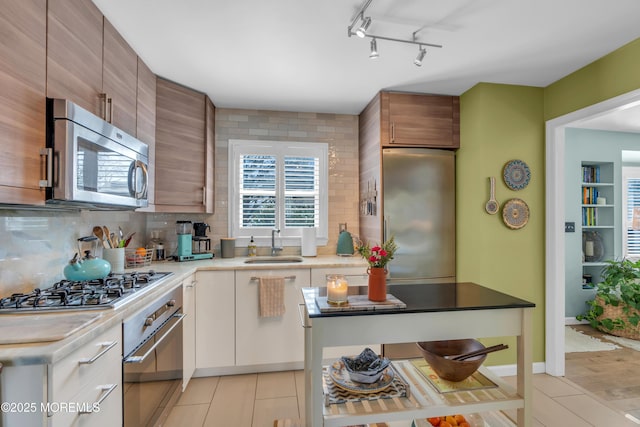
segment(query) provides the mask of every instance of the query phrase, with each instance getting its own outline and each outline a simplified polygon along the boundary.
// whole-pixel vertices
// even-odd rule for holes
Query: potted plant
[[[594,299],[586,302],[590,309],[585,313],[575,317],[579,320],[586,320],[596,329],[614,335],[627,338],[640,339],[640,260],[635,262],[627,259],[617,261],[609,260],[602,273],[602,281],[596,285],[596,295]]]
[[[386,267],[387,263],[392,260],[397,247],[393,236],[380,245],[370,247],[368,243],[360,244],[357,247],[358,253],[367,261],[369,266],[366,272],[369,274],[368,287],[368,299],[375,302],[382,302],[386,300],[386,276],[387,272]]]

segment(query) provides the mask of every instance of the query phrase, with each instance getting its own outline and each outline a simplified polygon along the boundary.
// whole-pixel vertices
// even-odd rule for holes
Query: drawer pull
[[[306,307],[304,303],[300,303],[302,304],[298,304],[298,312],[302,328],[308,329],[306,328],[311,328],[311,326],[305,324],[304,317],[303,313],[301,309],[302,308],[307,309],[304,307]]]
[[[118,344],[118,341],[114,341],[112,342],[102,343],[101,346],[105,348],[100,352],[96,355],[90,359],[83,359],[79,360],[78,364],[92,364],[101,357],[107,352],[111,349]]]
[[[284,276],[284,279],[287,280],[295,280],[296,278],[295,274],[290,276]],[[260,278],[261,277],[253,276],[249,279],[252,281],[258,281]]]
[[[173,319],[175,319],[175,323],[160,337],[155,339],[154,343],[142,356],[132,355],[124,358],[123,363],[142,363],[151,353],[155,351],[156,347],[162,343],[183,320],[186,314],[181,313],[177,313],[172,316]],[[151,337],[154,337],[160,331],[156,331],[156,333]]]
[[[90,406],[91,410],[82,410],[77,413],[80,415],[91,414],[94,412],[93,409],[100,406],[101,403],[114,391],[117,386],[117,384],[108,385],[100,386],[102,390],[102,394],[99,399]]]

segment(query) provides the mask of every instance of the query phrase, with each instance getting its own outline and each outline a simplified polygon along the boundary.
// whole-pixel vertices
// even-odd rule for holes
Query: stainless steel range
[[[121,274],[111,274],[103,279],[87,281],[75,281],[63,280],[46,289],[37,288],[28,293],[13,294],[0,300],[0,313],[11,313],[29,311],[35,311],[42,312],[47,311],[70,310],[102,309],[115,307],[152,284],[173,274],[169,272],[156,272],[152,270],[144,272],[133,272]]]

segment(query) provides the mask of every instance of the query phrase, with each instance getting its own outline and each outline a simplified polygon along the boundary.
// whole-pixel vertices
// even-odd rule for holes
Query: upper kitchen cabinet
[[[138,59],[136,53],[90,0],[51,0],[48,7],[47,58],[47,97],[68,99],[109,122],[131,135],[136,136],[136,104]]]
[[[53,98],[61,98],[68,99],[100,117],[104,117],[105,112],[105,106],[100,97],[102,90],[103,48],[103,16],[99,9],[89,0],[49,0],[48,7],[47,54],[47,96]]]
[[[0,145],[3,149],[0,155],[0,168],[3,172],[0,176],[0,199],[3,203],[20,204],[44,204],[44,191],[39,188],[39,181],[42,177],[40,152],[45,146],[45,104],[44,100],[46,79],[46,0],[28,0],[22,1],[0,0],[2,11],[0,15],[0,25],[2,36],[0,40]]]
[[[155,182],[155,201],[153,209],[160,212],[213,213],[213,164],[214,132],[213,127],[215,108],[206,95],[162,78],[157,78],[156,95],[156,135],[155,158],[156,175]]]
[[[107,100],[107,120],[115,126],[136,137],[137,97],[137,78],[138,58],[136,53],[105,17],[104,19],[103,46],[103,63],[102,90]]]
[[[459,132],[459,97],[451,96],[415,94],[388,92],[380,92],[378,101],[371,101],[379,103],[379,110],[366,109],[371,114],[377,114],[380,118],[380,141],[383,147],[403,146],[408,147],[424,147],[454,149],[460,147]]]
[[[148,187],[148,201],[151,206],[155,201],[155,153],[156,101],[156,76],[142,60],[138,57],[137,82],[137,106],[136,110],[137,120],[136,134],[138,139],[149,145]]]

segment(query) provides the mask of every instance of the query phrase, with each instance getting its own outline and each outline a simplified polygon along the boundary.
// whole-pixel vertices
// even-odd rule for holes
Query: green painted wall
[[[457,277],[457,281],[472,281],[533,302],[537,305],[534,314],[534,361],[544,361],[544,144],[543,89],[539,88],[481,83],[461,96],[461,147],[457,153]],[[496,176],[496,197],[502,206],[510,198],[522,198],[530,207],[530,219],[528,224],[520,230],[512,230],[504,225],[501,214],[488,215],[483,208],[489,197],[489,176]],[[531,171],[531,181],[525,189],[518,191],[511,190],[503,183],[502,172],[505,163],[513,159],[521,159],[527,163]],[[488,364],[509,364],[515,361],[515,341],[504,339],[485,343],[509,342],[511,349],[490,355]]]
[[[457,153],[457,280],[472,281],[534,302],[534,362],[544,362],[545,306],[544,302],[545,286],[545,220],[545,121],[640,88],[640,38],[632,42],[545,88],[539,88],[482,83],[475,86],[461,96],[461,147]],[[520,230],[513,231],[504,226],[499,215],[492,216],[484,213],[484,205],[489,196],[488,176],[495,176],[497,183],[497,199],[501,204],[513,197],[521,198],[529,204],[531,218],[527,226]],[[528,187],[520,191],[512,191],[505,186],[501,177],[503,165],[511,159],[520,159],[528,163],[533,176]],[[512,346],[509,350],[489,355],[488,362],[491,366],[515,363],[515,343],[511,338],[486,342],[508,342]]]
[[[640,88],[640,38],[639,38],[594,62],[548,86],[544,91],[545,101],[545,121],[605,100]]]

